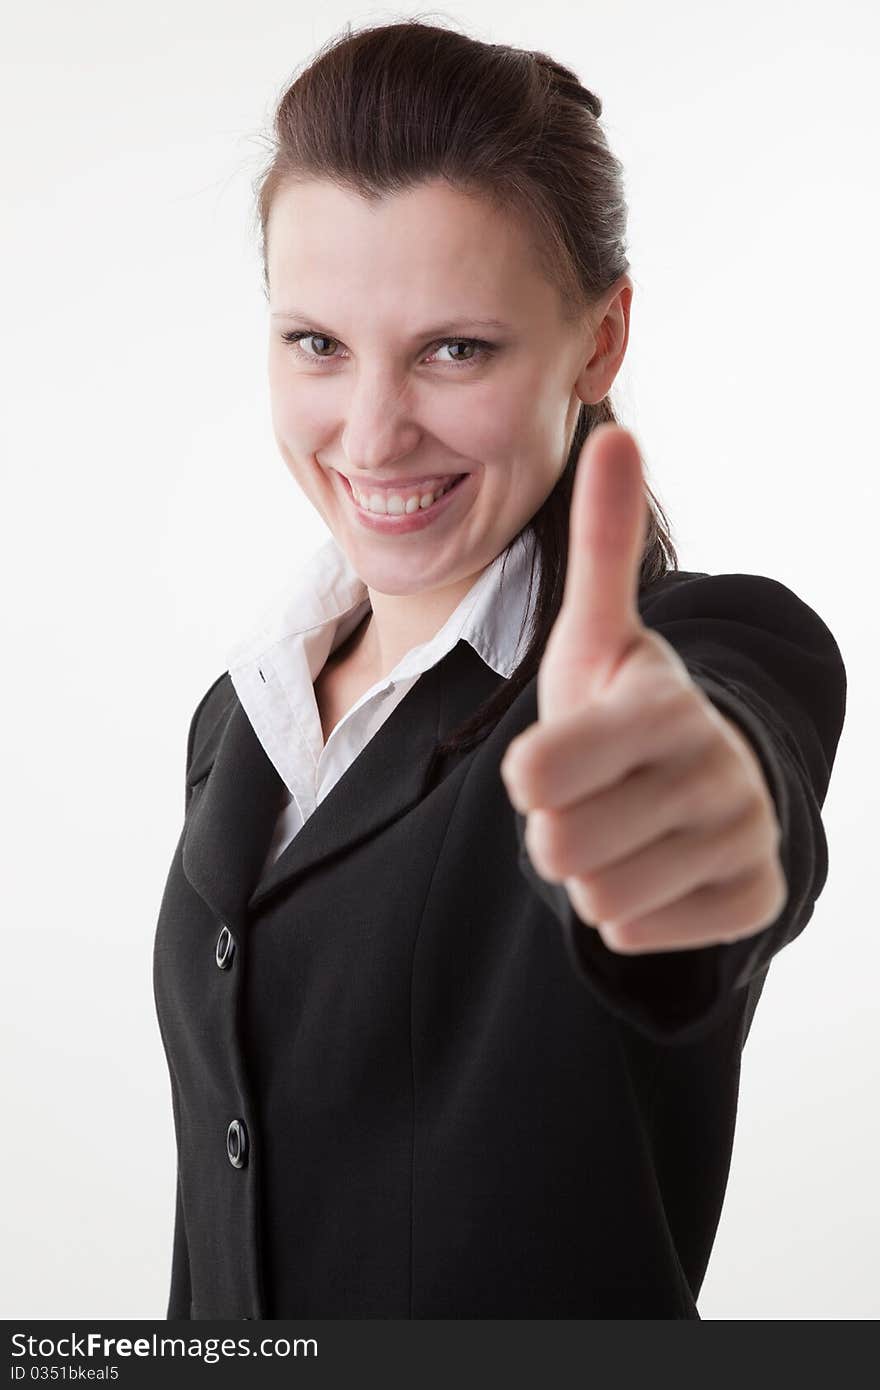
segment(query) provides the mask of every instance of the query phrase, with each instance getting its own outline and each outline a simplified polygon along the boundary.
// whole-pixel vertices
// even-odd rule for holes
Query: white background
[[[486,0],[429,11],[204,0],[122,5],[36,2],[7,13],[0,73],[2,189],[3,692],[4,849],[3,970],[2,1302],[5,1318],[164,1318],[169,1283],[175,1166],[170,1090],[152,999],[151,958],[157,910],[182,819],[185,736],[196,701],[225,666],[229,648],[328,533],[285,471],[271,432],[266,374],[267,323],[253,225],[253,192],[276,99],[317,47],[345,25],[417,17],[453,23],[480,39],[542,49],[572,66],[604,102],[603,126],[626,171],[634,296],[629,350],[612,395],[672,522],[682,568],[769,574],[791,587],[827,621],[845,655],[849,709],[824,812],[831,872],[808,929],[773,962],[744,1056],[737,1133],[724,1213],[699,1304],[703,1319],[864,1319],[878,1316],[878,915],[873,878],[877,852],[877,444],[873,421],[878,371],[877,8],[867,0],[826,4],[548,1],[519,9]]]

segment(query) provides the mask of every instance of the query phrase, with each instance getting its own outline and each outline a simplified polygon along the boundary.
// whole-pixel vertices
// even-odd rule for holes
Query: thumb
[[[628,431],[610,422],[601,424],[587,437],[573,484],[566,577],[559,620],[565,631],[565,645],[578,666],[604,678],[608,677],[643,629],[637,605],[640,565],[649,517],[645,495],[641,456],[634,438]]]

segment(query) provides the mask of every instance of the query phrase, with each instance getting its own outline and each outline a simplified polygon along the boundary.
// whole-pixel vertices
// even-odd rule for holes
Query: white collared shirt
[[[464,637],[493,670],[508,679],[526,650],[537,592],[541,558],[537,556],[529,619],[519,637],[526,602],[534,537],[530,530],[510,546],[502,583],[501,573],[504,551],[485,569],[434,637],[408,651],[389,674],[369,688],[336,724],[325,744],[313,686],[331,652],[356,628],[370,608],[369,591],[332,535],[315,551],[298,576],[293,589],[276,602],[252,635],[237,644],[230,654],[228,669],[232,684],[258,738],[283,781],[290,798],[281,810],[264,868],[275,860],[415,683]]]

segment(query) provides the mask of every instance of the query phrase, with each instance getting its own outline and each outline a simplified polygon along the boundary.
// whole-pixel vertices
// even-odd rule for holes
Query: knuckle
[[[531,855],[546,873],[556,875],[563,870],[562,857],[560,853],[560,836],[556,818],[543,811],[534,811],[528,816],[525,836]]]
[[[525,831],[525,841],[533,861],[545,876],[559,880],[576,872],[572,847],[572,835],[565,816],[546,809],[538,809],[528,813]]]
[[[591,875],[579,879],[582,889],[582,896],[592,920],[602,921],[617,915],[617,905],[606,881],[599,875]]]
[[[572,900],[578,914],[582,919],[598,929],[602,915],[598,910],[598,905],[595,890],[595,881],[592,876],[578,874],[564,876]]]
[[[622,955],[630,955],[635,946],[635,933],[629,922],[606,922],[602,928],[601,934],[606,946]]]
[[[709,814],[718,801],[720,779],[723,775],[721,759],[716,751],[709,750],[688,763],[674,783],[670,793],[677,821],[683,823],[699,822]]]
[[[532,796],[545,775],[546,749],[540,736],[530,729],[524,734],[520,734],[510,742],[502,759],[503,771],[520,789]]]
[[[693,690],[686,686],[676,685],[659,691],[653,703],[652,720],[657,738],[664,743],[679,741],[694,725],[699,709]]]
[[[731,771],[732,785],[737,789],[744,805],[750,805],[755,813],[759,810],[766,811],[767,806],[772,800],[759,763],[753,756],[751,761],[745,762],[738,757],[733,761]]]
[[[722,870],[727,869],[728,873],[747,870],[749,866],[760,865],[767,855],[767,848],[773,839],[767,820],[765,809],[758,801],[749,801],[726,828],[727,832],[720,844],[722,848]]]
[[[534,740],[530,740],[518,748],[512,756],[512,773],[517,783],[531,791],[540,780],[542,773],[543,756],[540,748],[536,747]]]
[[[726,824],[715,839],[713,850],[714,869],[721,881],[743,874],[759,861],[764,849],[762,829],[750,807]]]
[[[603,923],[598,924],[597,929],[601,938],[606,946],[611,950],[620,953],[626,953],[632,948],[632,937],[627,935],[627,924],[621,923]]]
[[[787,902],[788,892],[784,874],[776,859],[762,862],[759,867],[738,881],[731,890],[732,911],[741,923],[742,934],[749,934],[762,930],[777,920]]]
[[[532,751],[524,768],[520,783],[531,801],[541,807],[550,796],[553,784],[556,779],[556,759],[547,747],[536,747]]]

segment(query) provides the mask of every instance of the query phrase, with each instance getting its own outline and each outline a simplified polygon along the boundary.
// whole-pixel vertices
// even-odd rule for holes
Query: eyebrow
[[[419,331],[413,335],[414,339],[430,339],[459,334],[466,328],[477,328],[483,330],[512,331],[512,325],[496,318],[478,318],[463,316],[439,325]],[[304,311],[293,306],[287,309],[272,312],[271,318],[294,318],[311,323],[320,322]]]

